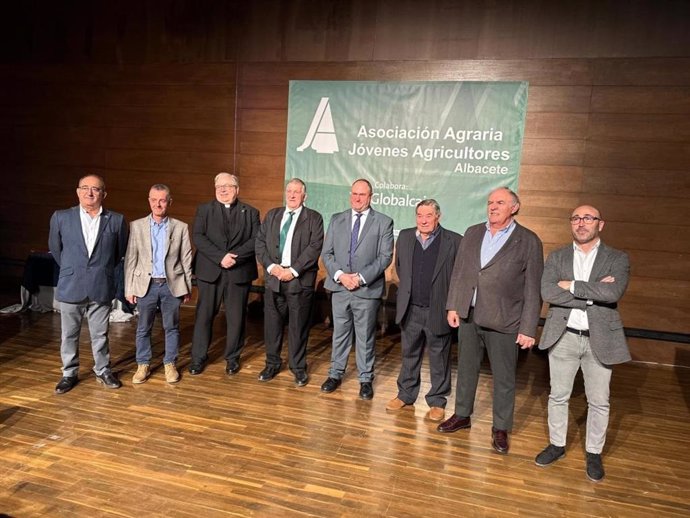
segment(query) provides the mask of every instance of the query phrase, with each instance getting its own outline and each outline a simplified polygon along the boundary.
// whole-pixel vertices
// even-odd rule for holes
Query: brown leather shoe
[[[463,417],[453,414],[450,418],[442,423],[437,427],[437,431],[443,433],[452,433],[457,431],[461,429],[466,429],[471,427],[471,417]]]
[[[432,421],[440,421],[444,419],[445,415],[445,409],[441,407],[430,407],[430,409],[428,413],[428,418]]]
[[[386,405],[386,410],[391,411],[397,411],[407,406],[407,404],[403,401],[397,397],[395,397],[395,398],[389,401]]]
[[[492,446],[497,453],[502,454],[507,454],[509,449],[508,435],[508,431],[496,429],[492,427]]]

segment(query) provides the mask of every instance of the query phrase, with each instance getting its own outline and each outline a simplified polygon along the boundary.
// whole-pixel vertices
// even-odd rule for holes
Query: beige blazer
[[[125,297],[135,296],[140,297],[145,296],[148,290],[152,273],[152,250],[150,226],[150,216],[131,222],[129,240],[124,262],[125,276]],[[192,250],[187,223],[169,217],[168,235],[165,259],[165,269],[168,286],[173,296],[180,297],[192,292]]]

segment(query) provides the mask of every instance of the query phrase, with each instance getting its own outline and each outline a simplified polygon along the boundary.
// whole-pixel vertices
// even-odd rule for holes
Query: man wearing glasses
[[[591,481],[600,481],[604,476],[601,454],[605,441],[609,415],[609,387],[613,365],[631,360],[617,306],[627,287],[629,275],[629,262],[627,254],[604,244],[598,236],[604,226],[600,211],[585,204],[575,209],[569,219],[574,243],[551,253],[547,259],[541,283],[541,293],[544,300],[550,304],[539,348],[549,350],[551,390],[548,403],[548,420],[550,443],[535,459],[537,466],[547,466],[564,456],[568,423],[568,405],[576,372],[582,370],[588,406],[586,433],[586,474]]]
[[[225,351],[226,371],[227,375],[235,375],[240,369],[240,356],[243,344],[247,303],[251,282],[259,276],[254,253],[255,240],[260,224],[258,210],[238,199],[239,185],[237,175],[222,172],[215,177],[215,200],[199,206],[194,219],[192,240],[197,248],[194,269],[197,280],[198,296],[189,373],[196,376],[202,372],[207,361],[208,348],[212,338],[212,324],[222,301],[225,307],[227,330]]]
[[[111,305],[115,295],[114,270],[124,256],[128,238],[127,226],[123,215],[103,208],[102,203],[107,195],[103,178],[93,173],[80,178],[76,191],[79,201],[79,206],[54,212],[50,222],[49,249],[60,269],[55,298],[60,302],[61,324],[61,355],[63,376],[55,388],[55,393],[63,394],[71,390],[78,383],[79,359],[79,337],[84,316],[88,321],[96,380],[107,388],[118,389],[122,384],[111,372],[108,336],[108,328]]]

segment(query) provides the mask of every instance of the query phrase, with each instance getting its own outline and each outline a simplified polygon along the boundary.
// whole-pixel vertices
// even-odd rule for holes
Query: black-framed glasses
[[[584,215],[586,216],[573,216],[569,218],[569,221],[573,224],[580,224],[580,222],[583,222],[587,224],[591,224],[596,221],[600,221],[602,219],[601,218],[589,215]]]
[[[104,191],[103,190],[103,189],[99,187],[81,186],[77,188],[84,193],[91,192],[95,194],[99,194]]]

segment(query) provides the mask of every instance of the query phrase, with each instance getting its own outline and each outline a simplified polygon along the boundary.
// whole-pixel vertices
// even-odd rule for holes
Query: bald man
[[[609,417],[609,387],[613,365],[631,360],[617,306],[627,287],[629,275],[629,262],[627,254],[603,244],[599,236],[605,225],[599,210],[588,204],[574,209],[569,220],[574,243],[550,253],[547,259],[541,283],[541,295],[549,307],[539,349],[548,349],[551,387],[548,405],[548,420],[550,443],[535,459],[537,466],[547,466],[564,456],[568,423],[568,405],[576,372],[582,370],[588,406],[586,433],[586,476],[593,481],[600,481],[605,474],[601,458]]]

